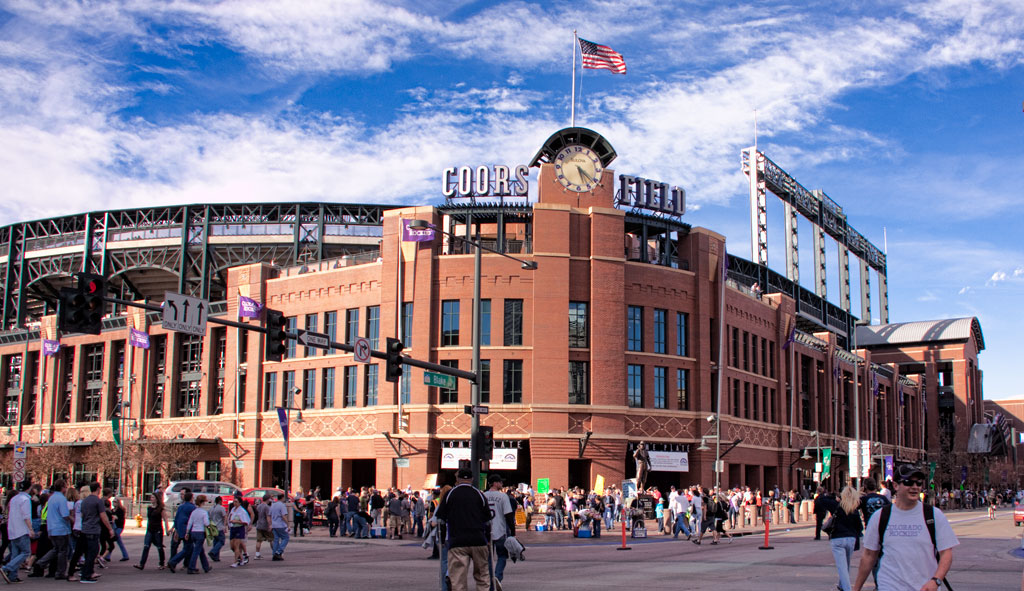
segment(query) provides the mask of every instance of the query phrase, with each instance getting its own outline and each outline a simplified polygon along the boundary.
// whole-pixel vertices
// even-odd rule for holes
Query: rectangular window
[[[238,396],[237,398],[238,408],[237,412],[242,413],[246,412],[246,392],[247,374],[242,374],[238,375],[237,388]]]
[[[688,314],[681,312],[677,312],[676,317],[676,356],[687,356],[688,352],[688,333],[687,329],[688,323]]]
[[[663,354],[666,353],[667,329],[667,311],[662,309],[654,309],[654,352]]]
[[[200,415],[199,401],[200,395],[200,381],[183,381],[179,382],[178,397],[178,416],[185,417],[192,417]]]
[[[411,378],[407,375],[403,375],[403,377],[400,381],[400,397],[402,404],[409,404],[411,400]]]
[[[367,308],[366,331],[366,337],[370,342],[371,349],[375,350],[379,349],[380,323],[380,306],[371,306]]]
[[[482,403],[490,403],[490,369],[491,365],[490,360],[480,360],[480,397]]]
[[[769,357],[768,374],[770,378],[775,378],[775,356],[774,341],[769,341],[768,348],[769,353]]]
[[[337,342],[337,312],[333,311],[324,312],[324,329],[329,341],[332,342]],[[333,354],[339,351],[336,349],[332,348],[328,350],[327,354]]]
[[[627,312],[627,350],[632,351],[643,351],[643,308],[639,306],[629,306]]]
[[[751,371],[754,373],[759,373],[759,353],[758,349],[759,345],[759,336],[751,334]]]
[[[522,404],[522,393],[523,374],[522,360],[504,360],[503,399],[503,403],[508,404]]]
[[[274,408],[277,397],[278,381],[278,377],[277,373],[266,373],[265,377],[262,401],[262,411],[268,411]]]
[[[282,357],[284,359],[296,358],[296,340],[292,339],[286,339],[286,351]],[[297,317],[286,317],[286,330],[291,333],[294,333],[297,329]]]
[[[357,386],[358,366],[345,366],[343,369],[344,388],[343,397],[344,395],[343,406],[347,408],[356,406],[357,400]]]
[[[689,410],[687,387],[688,385],[688,374],[689,370],[680,368],[676,370],[677,378],[677,410]]]
[[[448,389],[450,388],[439,388],[439,404],[454,404],[458,403],[458,389],[456,385],[456,388]],[[443,360],[439,363],[445,367],[458,368],[458,360]]]
[[[587,302],[569,302],[569,333],[568,335],[570,348],[586,348],[589,346],[588,331],[588,325]]]
[[[749,333],[743,330],[742,337],[742,367],[744,371],[749,371],[749,363],[750,359],[749,350]]]
[[[310,332],[318,332],[318,314],[307,314],[305,317],[305,329]],[[317,349],[314,347],[304,347],[304,357],[315,357],[317,354]]]
[[[731,363],[732,367],[739,368],[739,333],[738,328],[733,327],[731,330]]]
[[[754,420],[758,420],[759,411],[760,405],[760,386],[756,384],[751,385],[752,391],[752,417]]]
[[[167,361],[167,335],[151,335],[151,352],[153,363],[153,371],[151,384],[152,392],[152,400],[149,407],[149,418],[159,418],[163,416],[164,396],[166,384]]]
[[[404,302],[402,305],[402,334],[401,339],[403,344],[407,349],[412,347],[413,310],[413,302]]]
[[[294,390],[296,386],[295,380],[296,378],[295,371],[286,371],[282,373],[282,402],[281,406],[288,407],[295,407],[296,405],[301,403],[301,400],[294,398]]]
[[[654,367],[653,379],[654,397],[654,408],[663,409],[667,408],[667,396],[666,392],[667,388],[667,368],[663,367]]]
[[[218,460],[204,462],[204,474],[206,480],[221,481],[221,462]]]
[[[353,309],[347,309],[345,313],[345,320],[346,324],[345,329],[345,344],[352,344],[355,338],[359,336],[359,311],[358,307]]]
[[[441,337],[441,346],[459,346],[459,326],[460,302],[457,300],[445,300],[442,302]]]
[[[750,410],[751,406],[750,395],[750,384],[744,381],[743,386],[743,417],[749,419],[750,417]]]
[[[568,400],[569,404],[589,404],[589,380],[588,363],[585,361],[569,361],[569,385]]]
[[[735,379],[732,380],[733,392],[733,415],[737,417],[741,416],[742,409],[740,395],[740,381]]]
[[[761,338],[761,360],[762,374],[766,376],[769,374],[768,363],[768,342],[765,338]]]
[[[376,406],[378,402],[378,377],[379,365],[375,364],[366,364],[365,383],[364,406]]]
[[[504,302],[504,346],[521,346],[523,343],[523,300],[519,299],[506,299]]]
[[[643,408],[643,366],[639,365],[629,364],[627,374],[627,392],[628,406],[635,408]]]
[[[335,370],[334,366],[322,369],[321,408],[329,409],[334,407]]]
[[[481,325],[480,344],[483,346],[487,346],[491,345],[491,330],[492,326],[491,317],[491,299],[481,299],[480,321]]]
[[[303,371],[303,384],[304,382],[302,397],[303,399],[301,408],[306,409],[311,409],[315,408],[316,402],[316,369],[308,369]]]

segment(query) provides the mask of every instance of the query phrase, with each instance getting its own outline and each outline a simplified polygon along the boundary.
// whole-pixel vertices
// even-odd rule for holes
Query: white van
[[[181,502],[181,491],[187,488],[192,491],[193,499],[200,494],[206,495],[209,502],[207,508],[211,506],[213,499],[218,496],[222,496],[222,503],[225,508],[229,507],[234,494],[241,491],[240,487],[227,482],[204,480],[182,480],[180,481],[171,481],[169,485],[164,491],[164,502],[170,518],[173,519],[174,514]]]

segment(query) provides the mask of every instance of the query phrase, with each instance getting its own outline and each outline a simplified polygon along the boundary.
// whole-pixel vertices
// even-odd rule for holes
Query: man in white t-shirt
[[[947,519],[939,508],[933,508],[935,536],[934,547],[925,521],[924,506],[918,500],[925,481],[925,473],[912,465],[902,465],[897,471],[895,477],[895,489],[891,511],[881,544],[879,537],[879,523],[885,511],[880,509],[872,515],[865,530],[863,544],[865,549],[861,559],[853,591],[860,591],[882,550],[882,557],[877,579],[877,591],[937,591],[952,565],[952,548],[959,543]]]
[[[492,545],[496,556],[494,571],[494,578],[499,584],[495,587],[499,589],[502,578],[509,554],[505,546],[506,537],[515,536],[515,528],[514,511],[508,494],[502,490],[504,480],[500,474],[491,474],[488,479],[489,488],[484,494],[491,512],[492,517],[490,523]]]
[[[689,501],[685,493],[677,494],[672,503],[672,508],[675,519],[672,530],[674,539],[678,538],[679,533],[682,532],[686,534],[686,539],[689,540],[692,534],[687,522],[687,518],[686,514],[689,509],[690,505]]]

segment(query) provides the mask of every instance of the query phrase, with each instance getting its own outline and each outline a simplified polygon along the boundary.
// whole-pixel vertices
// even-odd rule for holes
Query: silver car
[[[164,491],[164,500],[166,508],[172,518],[177,508],[181,503],[181,492],[187,488],[193,493],[193,499],[196,495],[204,494],[212,504],[213,499],[218,496],[222,497],[222,504],[227,508],[236,492],[241,492],[240,488],[233,484],[226,482],[206,480],[181,480],[179,481],[171,481],[169,485]]]

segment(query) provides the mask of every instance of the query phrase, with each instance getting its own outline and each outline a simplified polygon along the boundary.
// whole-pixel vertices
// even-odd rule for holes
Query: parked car
[[[1021,526],[1022,523],[1024,523],[1024,504],[1020,503],[1015,503],[1014,508],[1014,520],[1015,526]]]
[[[284,492],[283,489],[271,487],[258,487],[256,488],[250,488],[243,490],[243,498],[251,502],[254,499],[258,497],[263,499],[269,493],[275,500],[278,495]]]
[[[181,491],[186,488],[192,491],[194,497],[199,494],[205,494],[211,503],[216,496],[222,497],[222,504],[228,509],[235,493],[241,491],[240,487],[227,482],[204,480],[182,480],[180,481],[172,481],[164,491],[164,497],[165,505],[172,516],[181,502]]]

